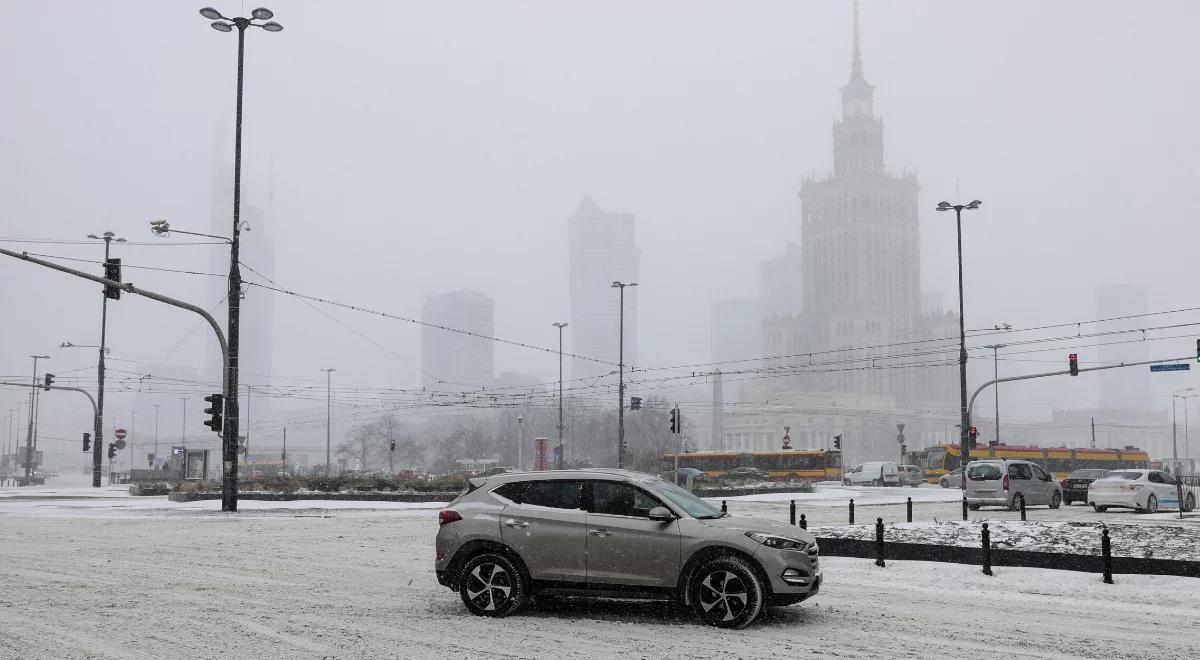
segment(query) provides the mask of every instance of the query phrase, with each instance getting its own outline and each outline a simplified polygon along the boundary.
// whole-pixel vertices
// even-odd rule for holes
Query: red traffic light
[[[1071,376],[1077,376],[1079,372],[1077,357],[1077,354],[1073,353],[1068,355],[1069,359],[1069,371]]]

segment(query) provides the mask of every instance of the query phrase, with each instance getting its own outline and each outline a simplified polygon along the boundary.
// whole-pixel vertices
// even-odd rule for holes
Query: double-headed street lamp
[[[945,201],[939,202],[936,208],[937,211],[955,210],[956,214],[958,271],[960,343],[960,379],[961,417],[960,437],[961,455],[961,465],[965,474],[966,466],[970,459],[969,448],[969,432],[970,422],[968,412],[967,373],[967,362],[968,358],[965,343],[965,318],[963,284],[963,271],[961,214],[962,210],[973,210],[978,209],[982,202],[978,200],[974,200],[968,204],[951,204]],[[965,490],[965,479],[962,486]]]
[[[258,27],[270,32],[280,32],[283,26],[271,20],[273,11],[261,7],[253,10],[251,18],[224,16],[214,8],[206,7],[199,10],[202,16],[212,21],[211,28],[221,32],[231,32],[236,27],[238,35],[235,130],[233,209],[230,268],[228,282],[228,365],[225,383],[225,435],[222,446],[223,470],[222,511],[237,511],[239,405],[238,401],[239,326],[241,291],[241,281],[239,261],[240,209],[240,194],[245,32],[248,27]]]
[[[563,322],[555,322],[551,324],[558,329],[559,341],[559,374],[558,383],[559,387],[558,400],[559,415],[558,426],[558,440],[556,462],[556,468],[561,470],[564,466],[565,458],[565,454],[563,446],[563,433],[564,429],[563,424],[563,329],[569,325],[569,323]]]
[[[618,416],[618,468],[624,468],[625,441],[624,436],[624,387],[623,374],[624,370],[623,349],[623,341],[624,333],[623,329],[624,293],[624,288],[638,286],[637,282],[629,283],[623,283],[618,280],[611,283],[611,288],[618,288],[620,292],[619,301],[619,382],[618,393],[619,399]]]
[[[99,354],[97,380],[98,378],[96,416],[94,422],[93,468],[92,487],[97,488],[101,486],[102,463],[102,423],[104,407],[105,356],[107,352],[106,345],[106,330],[107,300],[111,297],[119,296],[119,291],[114,295],[106,286],[102,291],[102,319],[100,343],[98,347]],[[112,242],[122,243],[126,242],[126,238],[116,237],[112,231],[105,231],[102,235],[90,234],[86,238],[105,241],[105,259],[106,277],[112,278],[108,274],[110,248]]]

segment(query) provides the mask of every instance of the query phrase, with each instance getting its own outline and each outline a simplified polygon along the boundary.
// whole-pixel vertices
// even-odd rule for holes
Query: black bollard
[[[1109,531],[1106,526],[1102,532],[1102,545],[1103,567],[1104,571],[1103,578],[1104,583],[1109,584],[1113,584],[1112,573],[1112,567],[1111,544]]]
[[[852,497],[849,502],[849,524],[854,525],[854,500]]]
[[[962,501],[962,517],[963,521],[968,521],[968,504],[966,495],[964,494]]]
[[[884,554],[884,528],[882,519],[881,517],[877,518],[876,529],[876,553],[877,555],[875,564],[880,567],[885,567]]]
[[[807,526],[806,515],[802,513],[800,516],[800,520],[799,525],[802,529],[807,529]]]
[[[725,500],[722,500],[721,506],[721,510],[723,514],[727,514],[727,504]]]
[[[1025,498],[1022,496],[1020,500],[1020,517],[1021,521],[1026,521],[1026,511]]]
[[[989,533],[988,523],[984,522],[982,525],[983,574],[989,576],[993,575],[991,567],[992,563],[991,555],[990,532]]]
[[[908,496],[907,501],[907,522],[911,523],[913,520],[913,507],[912,498]]]
[[[796,505],[795,500],[790,500],[790,524],[794,526],[796,523]]]

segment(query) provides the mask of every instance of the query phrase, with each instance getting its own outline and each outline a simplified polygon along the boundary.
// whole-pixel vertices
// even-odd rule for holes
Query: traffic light
[[[389,448],[389,452],[394,452],[396,447],[396,443],[394,438],[390,439]]]
[[[834,443],[834,448],[840,450],[841,446],[842,436],[840,435],[835,435],[833,445]]]
[[[110,461],[116,457],[117,451],[116,445],[110,442],[108,449],[108,457]]]
[[[83,433],[83,441],[82,448],[83,452],[88,452],[91,447],[91,433]]]
[[[1069,356],[1069,374],[1076,377],[1079,373],[1077,354],[1071,353]]]
[[[642,405],[642,401],[641,397],[630,397],[630,410],[637,410],[641,409]]]
[[[222,421],[224,397],[221,393],[215,393],[208,396],[204,397],[205,401],[211,404],[211,407],[205,409],[204,412],[210,415],[210,419],[203,422],[205,426],[209,427],[213,432],[220,434],[222,430]]]
[[[907,455],[907,452],[906,445],[902,443],[900,446],[901,455],[902,457]]]
[[[105,279],[121,282],[121,258],[110,258],[106,260],[104,267],[104,275]],[[115,300],[120,298],[121,290],[119,287],[106,285],[104,294],[106,298]]]
[[[1200,362],[1200,339],[1197,339],[1197,362]]]
[[[670,413],[670,429],[671,433],[678,433],[680,425],[679,415],[679,411],[676,409],[672,409]]]
[[[47,373],[44,376],[44,390],[49,391],[51,388],[55,377],[53,374]]]
[[[975,449],[977,444],[978,431],[977,428],[972,426],[968,431],[968,445],[969,449]]]

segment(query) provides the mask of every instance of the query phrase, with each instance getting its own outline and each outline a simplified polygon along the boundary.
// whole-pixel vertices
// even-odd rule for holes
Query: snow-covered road
[[[843,657],[1200,657],[1200,581],[1184,578],[1118,575],[1116,585],[1102,585],[1099,575],[999,567],[990,579],[971,566],[894,561],[882,570],[867,560],[826,558],[826,588],[810,602],[773,611],[743,631],[724,631],[698,626],[680,607],[650,603],[566,601],[530,610],[503,621],[467,615],[456,595],[438,585],[431,570],[437,506],[244,502],[240,514],[220,515],[216,501],[173,506],[160,498],[117,498],[106,500],[0,501],[0,658],[221,658],[696,657],[794,657],[816,652]]]

